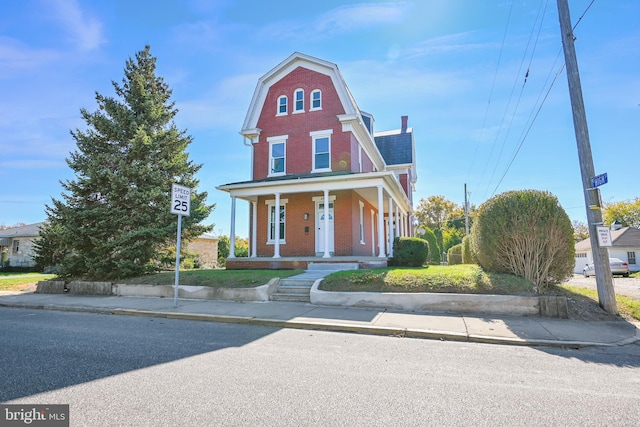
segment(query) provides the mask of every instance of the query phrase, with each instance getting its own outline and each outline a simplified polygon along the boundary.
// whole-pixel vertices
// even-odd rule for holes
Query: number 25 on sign
[[[184,216],[190,216],[190,199],[191,189],[177,184],[173,184],[172,186],[171,209],[171,213]]]

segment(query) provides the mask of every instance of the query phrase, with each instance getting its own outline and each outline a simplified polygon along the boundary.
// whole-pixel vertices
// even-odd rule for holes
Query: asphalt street
[[[640,344],[575,350],[435,341],[156,318],[8,308],[0,308],[0,402],[22,403],[70,403],[71,425],[168,426],[239,425],[322,426],[435,425],[566,425],[587,426],[592,425],[637,426],[640,419]]]

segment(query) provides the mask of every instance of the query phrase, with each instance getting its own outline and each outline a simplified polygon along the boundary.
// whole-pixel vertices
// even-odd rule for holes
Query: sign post
[[[178,292],[179,286],[179,271],[181,247],[181,228],[182,216],[190,216],[190,203],[191,189],[174,183],[172,186],[171,209],[170,213],[178,215],[177,230],[176,257],[174,293],[174,307],[177,307]]]

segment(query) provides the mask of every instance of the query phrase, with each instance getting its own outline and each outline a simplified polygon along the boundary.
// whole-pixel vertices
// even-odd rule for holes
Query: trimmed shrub
[[[462,264],[476,264],[477,262],[474,249],[472,243],[472,239],[470,235],[463,237],[462,244],[462,250],[461,254],[462,258]]]
[[[425,233],[420,237],[427,241],[428,245],[428,253],[427,264],[438,265],[441,263],[441,252],[438,246],[436,236],[434,232],[430,229],[426,227],[423,227]]]
[[[418,267],[422,266],[426,263],[429,250],[427,242],[421,238],[411,237],[395,237],[393,245],[394,257],[388,261],[393,265],[397,266]]]
[[[462,258],[462,244],[458,244],[453,246],[447,251],[448,257],[448,265],[462,264],[463,263]]]
[[[512,274],[528,279],[538,287],[538,292],[542,294],[547,285],[560,282],[572,274],[574,266],[574,245],[572,224],[568,216],[559,203],[556,197],[550,193],[534,190],[523,190],[503,193],[492,198],[479,207],[472,231],[472,238],[478,262],[485,271]]]

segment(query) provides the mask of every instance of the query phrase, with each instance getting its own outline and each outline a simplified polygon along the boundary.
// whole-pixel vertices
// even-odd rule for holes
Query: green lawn
[[[56,276],[51,274],[27,273],[0,273],[0,290],[5,291],[14,291],[23,289],[27,286],[36,283],[40,281],[52,279]]]
[[[531,282],[522,278],[511,275],[501,274],[487,274],[478,265],[454,265],[450,266],[430,266],[418,268],[389,268],[366,270],[354,270],[337,272],[327,276],[320,286],[320,290],[333,291],[398,292],[421,292],[503,294],[513,294],[520,295],[535,294],[535,288]]]

